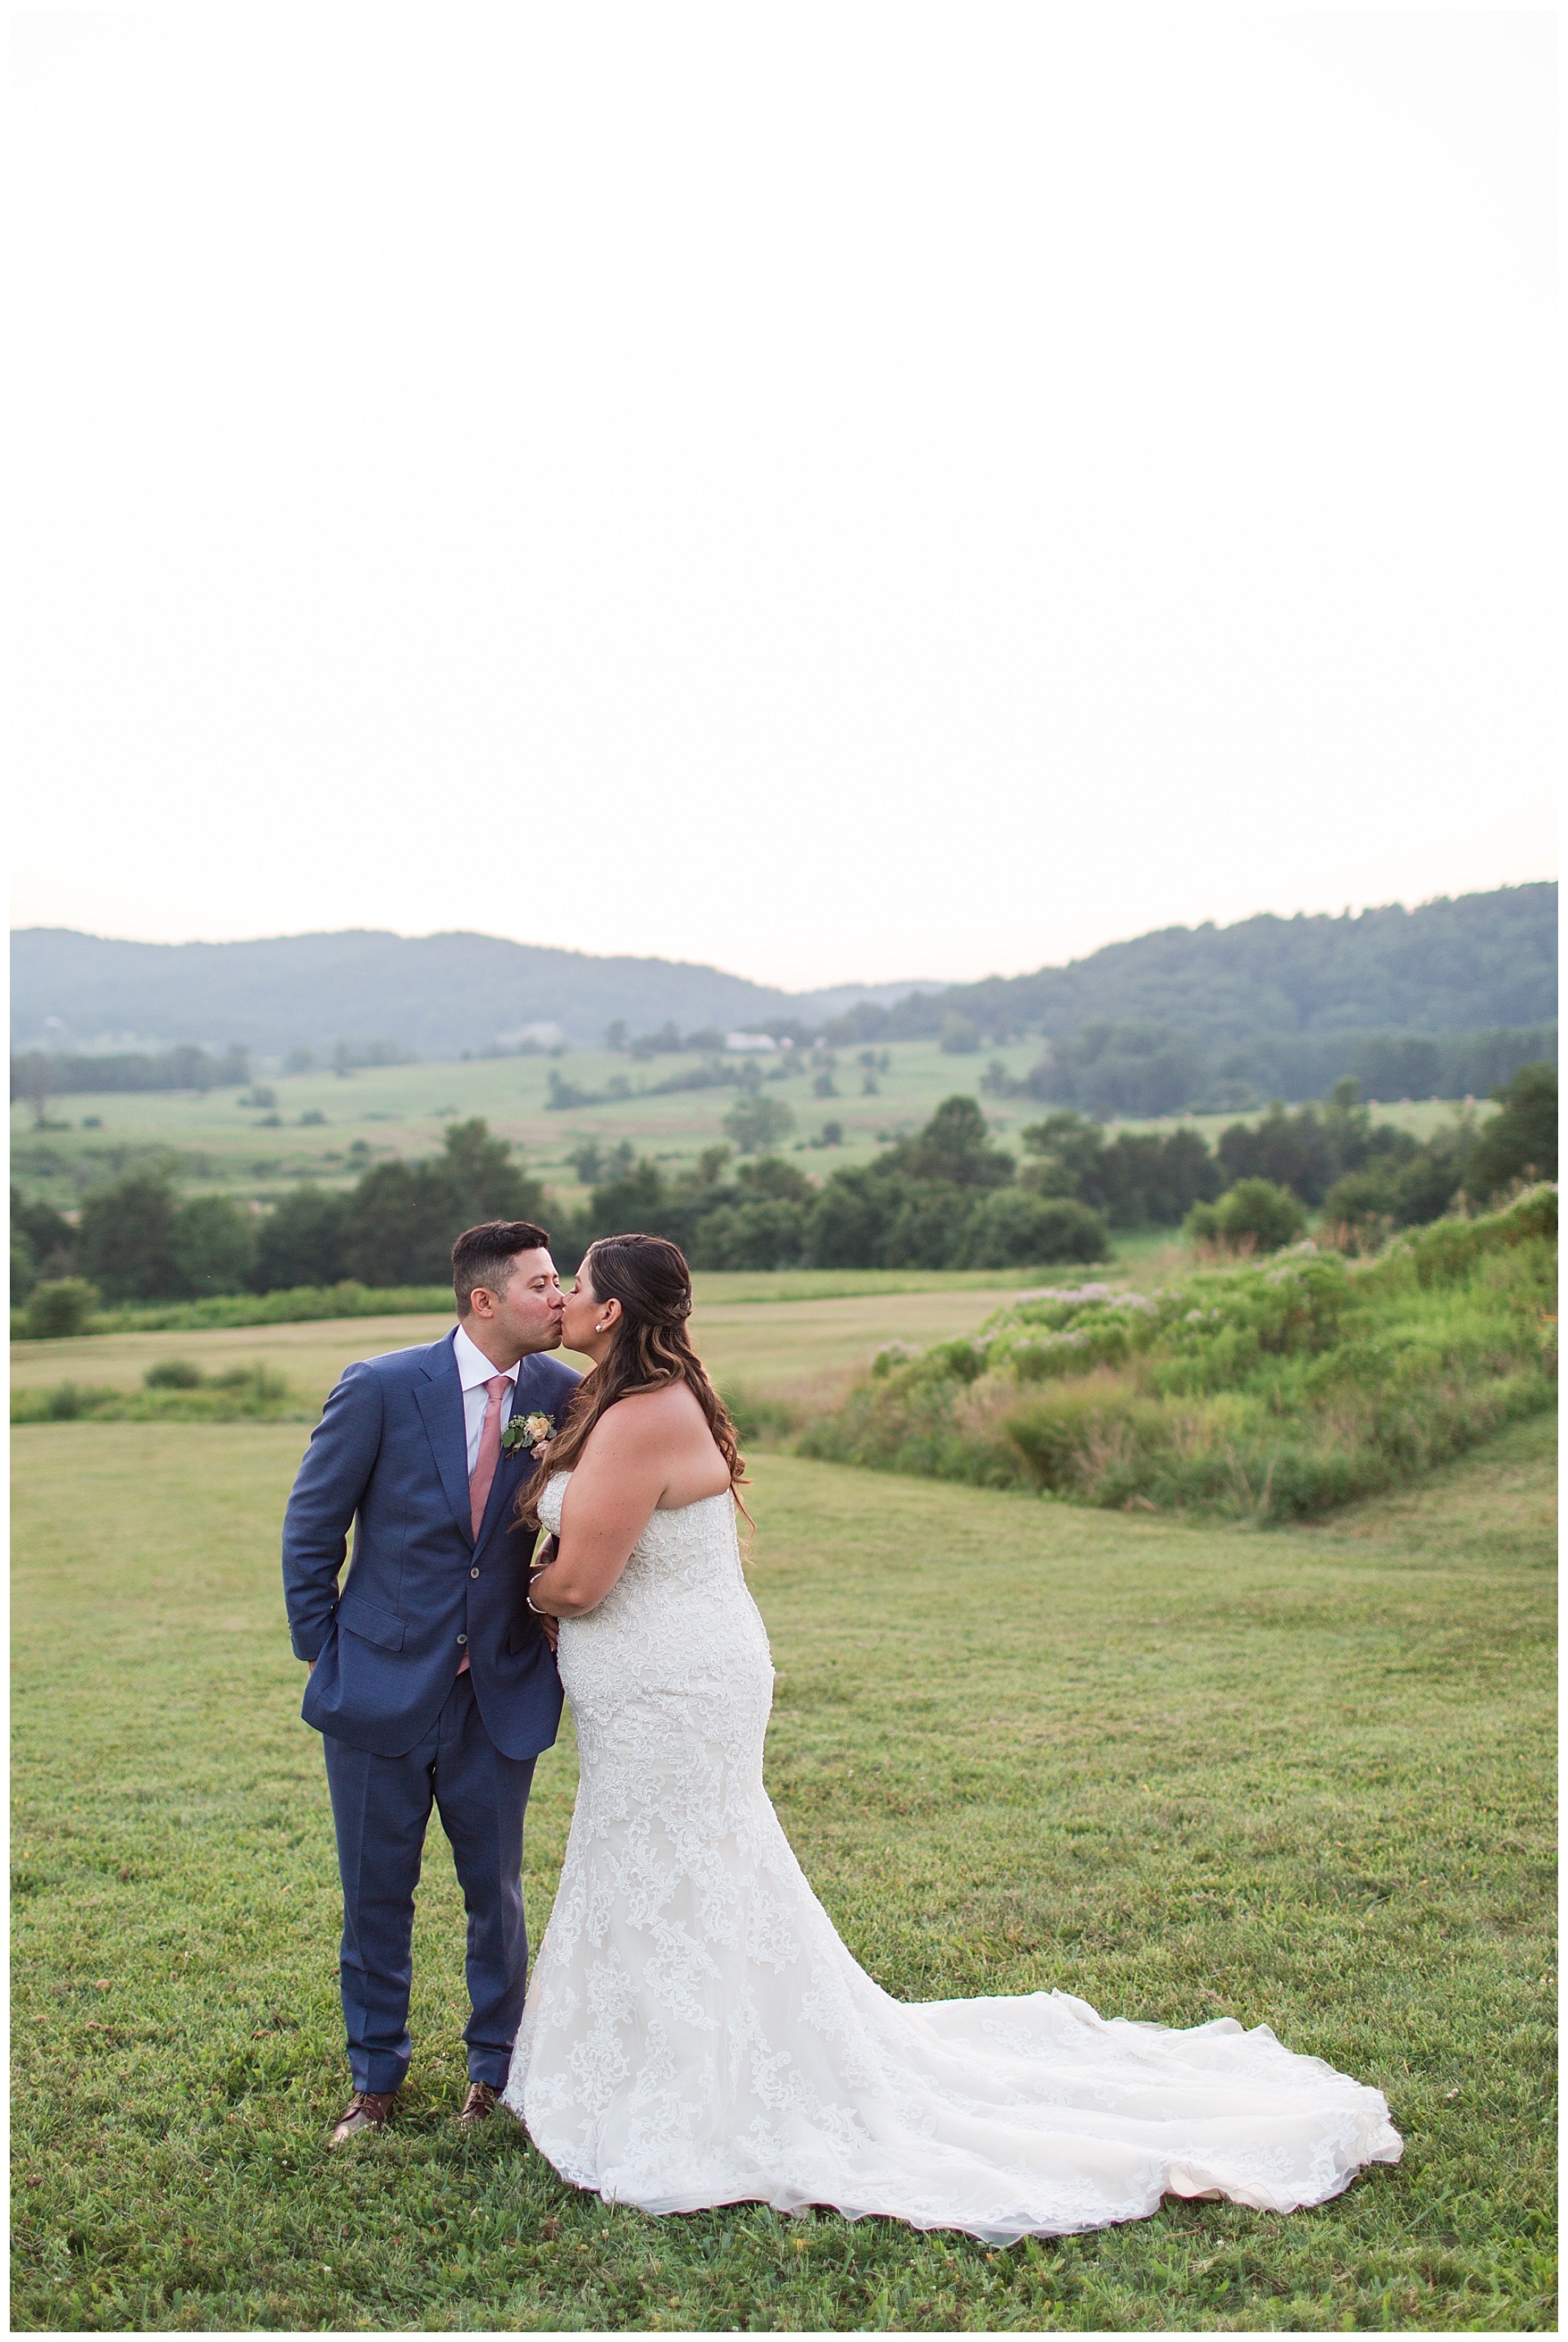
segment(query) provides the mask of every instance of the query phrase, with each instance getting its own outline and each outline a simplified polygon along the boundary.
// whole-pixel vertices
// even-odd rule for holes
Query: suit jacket
[[[350,1366],[330,1396],[294,1485],[284,1526],[283,1576],[294,1653],[315,1664],[304,1695],[303,1719],[325,1734],[380,1756],[405,1755],[438,1716],[466,1649],[480,1713],[494,1745],[514,1759],[535,1756],[555,1740],[564,1695],[541,1622],[524,1601],[534,1535],[510,1527],[517,1495],[534,1462],[524,1446],[501,1456],[477,1538],[472,1534],[464,1405],[451,1335],[429,1346],[406,1349]],[[558,1428],[580,1375],[546,1353],[521,1361],[511,1412],[552,1414]],[[339,1576],[356,1515],[352,1566],[340,1593]]]

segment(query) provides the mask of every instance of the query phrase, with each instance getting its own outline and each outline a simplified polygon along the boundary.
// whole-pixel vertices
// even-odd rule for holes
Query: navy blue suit
[[[511,1528],[516,1496],[534,1464],[526,1447],[501,1456],[477,1537],[472,1532],[463,1395],[451,1337],[351,1366],[329,1397],[295,1483],[285,1521],[283,1558],[285,1600],[295,1655],[315,1662],[301,1713],[323,1735],[345,1902],[340,1978],[355,2087],[394,2090],[406,2072],[414,1896],[433,1801],[451,1843],[468,1915],[469,2066],[471,2078],[503,2085],[522,2007],[527,1957],[520,1887],[523,1818],[535,1757],[556,1738],[563,1693],[540,1620],[524,1605],[533,1535]],[[539,1353],[521,1361],[510,1412],[544,1412],[559,1426],[580,1376],[557,1358]],[[352,1566],[339,1592],[350,1525],[355,1524]]]

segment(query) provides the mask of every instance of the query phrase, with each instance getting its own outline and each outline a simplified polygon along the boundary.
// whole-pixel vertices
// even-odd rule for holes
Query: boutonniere
[[[556,1428],[554,1417],[543,1412],[534,1412],[524,1416],[513,1416],[503,1427],[501,1441],[503,1454],[511,1455],[521,1446],[533,1449],[554,1436]]]

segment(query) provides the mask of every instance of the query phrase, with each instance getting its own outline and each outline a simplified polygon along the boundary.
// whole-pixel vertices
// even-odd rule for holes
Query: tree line
[[[1544,1063],[1523,1070],[1498,1095],[1503,1110],[1483,1126],[1461,1116],[1425,1141],[1373,1118],[1348,1078],[1324,1102],[1228,1126],[1212,1151],[1195,1130],[1108,1135],[1074,1108],[1059,1108],[1022,1131],[1023,1161],[995,1144],[974,1097],[948,1098],[917,1134],[889,1146],[870,1165],[840,1168],[818,1182],[778,1154],[715,1147],[674,1173],[624,1146],[581,1150],[588,1201],[571,1216],[554,1215],[542,1185],[480,1117],[449,1126],[439,1155],[374,1165],[345,1192],[303,1183],[265,1213],[212,1194],[181,1199],[166,1172],[142,1166],[86,1196],[76,1222],[12,1190],[12,1267],[18,1299],[41,1284],[82,1277],[110,1303],[359,1282],[374,1286],[444,1285],[449,1276],[449,1246],[461,1228],[487,1218],[531,1218],[550,1227],[559,1265],[570,1269],[595,1236],[635,1229],[672,1236],[699,1269],[865,1267],[978,1268],[1091,1262],[1109,1256],[1112,1229],[1183,1226],[1202,1241],[1268,1246],[1288,1240],[1310,1207],[1353,1246],[1437,1218],[1459,1203],[1485,1204],[1521,1179],[1556,1177],[1557,1072]]]
[[[11,1099],[36,1102],[56,1096],[105,1092],[207,1091],[215,1088],[247,1086],[251,1079],[249,1052],[237,1045],[218,1055],[191,1044],[155,1053],[125,1052],[94,1056],[35,1050],[12,1056],[10,1066]]]
[[[1258,1038],[1352,1040],[1374,1030],[1374,1018],[1395,1035],[1465,1035],[1489,1028],[1539,1026],[1556,1015],[1557,888],[1554,882],[1507,887],[1406,909],[1396,903],[1340,916],[1263,915],[1225,927],[1167,928],[1105,946],[1078,962],[905,997],[886,1009],[864,1003],[846,1017],[840,1042],[938,1036],[949,1016],[962,1016],[990,1039],[1073,1036],[1096,1021],[1120,1025],[1161,1021],[1191,1036],[1216,1057]],[[1318,1089],[1355,1069],[1343,1060],[1320,1071]]]

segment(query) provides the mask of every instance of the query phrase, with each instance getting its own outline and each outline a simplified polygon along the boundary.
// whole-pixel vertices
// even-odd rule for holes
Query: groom
[[[467,1911],[468,2091],[459,2121],[467,2127],[488,2116],[505,2080],[524,2000],[527,1952],[520,1880],[524,1817],[535,1757],[556,1738],[563,1694],[542,1619],[525,1605],[532,1537],[509,1526],[540,1428],[523,1437],[521,1419],[542,1415],[558,1430],[580,1376],[547,1353],[561,1344],[563,1300],[544,1230],[521,1220],[468,1229],[452,1247],[458,1327],[437,1342],[351,1365],[329,1397],[295,1481],[285,1520],[282,1570],[294,1651],[310,1665],[302,1716],[322,1733],[345,1903],[339,1975],[354,2094],[329,2142],[335,2147],[386,2122],[411,2057],[407,2024],[414,1892],[433,1801],[449,1839]],[[357,1516],[352,1566],[340,1592],[348,1531]]]

